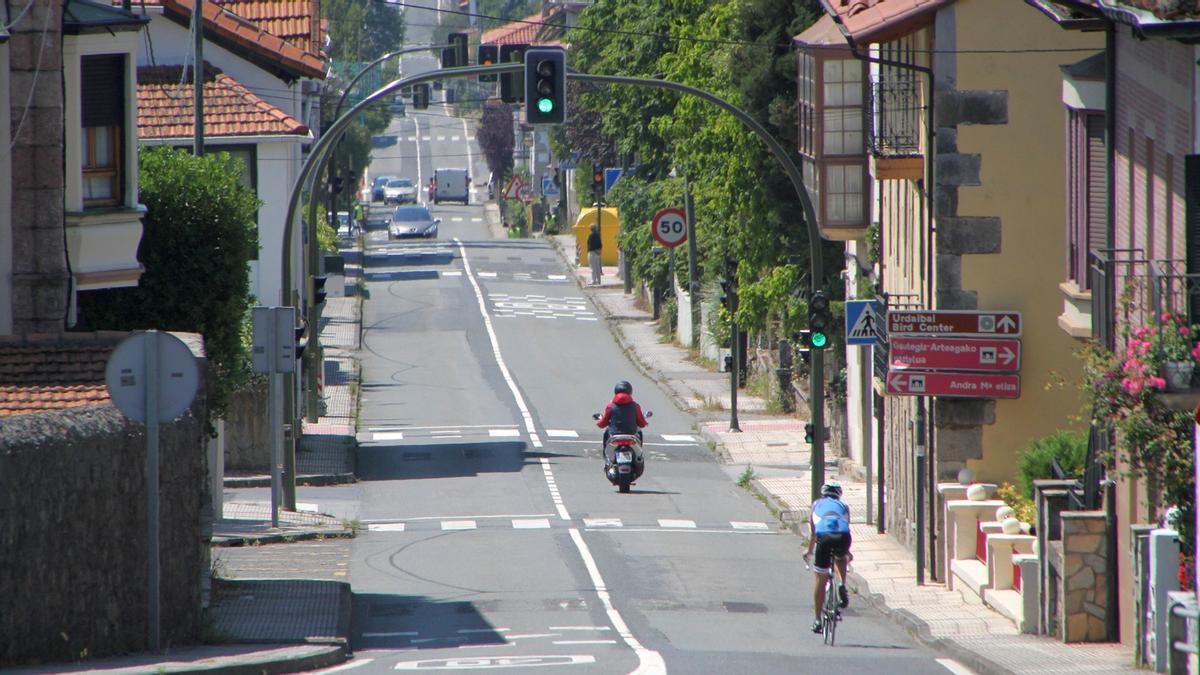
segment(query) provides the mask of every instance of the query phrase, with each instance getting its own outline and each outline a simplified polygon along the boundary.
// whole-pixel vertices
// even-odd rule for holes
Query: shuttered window
[[[1090,276],[1088,272],[1089,251],[1107,248],[1106,205],[1106,156],[1104,140],[1105,124],[1104,114],[1093,111],[1068,109],[1067,193],[1068,197],[1067,212],[1068,248],[1067,275],[1081,289],[1090,290]]]
[[[125,108],[125,54],[84,56],[81,60],[81,120],[82,191],[85,206],[100,206],[118,204],[121,200],[123,185],[123,155]]]

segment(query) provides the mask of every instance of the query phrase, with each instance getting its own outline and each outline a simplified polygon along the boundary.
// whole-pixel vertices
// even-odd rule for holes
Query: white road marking
[[[690,447],[698,445],[698,444],[694,442],[690,443],[669,443],[649,442],[645,442],[643,445],[647,447],[651,446],[664,447]]]
[[[461,634],[498,633],[509,632],[512,629],[505,627],[500,628],[480,628],[458,629],[457,632]]]
[[[595,663],[595,657],[591,655],[522,655],[518,656],[488,656],[424,659],[397,663],[394,670],[462,670],[475,669],[516,668],[527,669],[535,667],[590,664]],[[478,647],[490,646],[497,648],[511,645],[502,644],[498,645],[473,645]],[[414,649],[397,651],[417,651]],[[472,645],[466,645],[462,647],[471,647]]]
[[[483,222],[483,218],[477,217],[472,217],[470,222]]]
[[[664,441],[673,442],[693,443],[697,441],[693,436],[685,434],[660,434]]]
[[[446,140],[446,136],[442,135],[440,135],[436,137],[437,142],[438,141],[444,141]]]
[[[556,274],[549,274],[546,278],[553,280],[565,280],[567,276]]]
[[[497,365],[522,415],[531,445],[538,450],[544,446],[537,433],[530,411],[503,358],[496,333],[487,309],[487,304],[480,287],[471,270],[469,257],[461,240],[455,238],[467,277],[472,285]],[[548,458],[542,457],[541,461],[551,496],[560,518],[564,520],[571,520],[557,488]],[[464,117],[463,123],[465,129],[466,122]]]
[[[378,531],[401,532],[405,531],[405,523],[388,523],[368,524],[367,527],[368,531]]]
[[[451,142],[452,141],[456,141],[456,142],[461,140],[460,136],[455,135],[450,137]]]
[[[432,435],[454,435],[461,434],[461,429],[457,428],[441,430],[434,430],[429,433]]]
[[[569,533],[581,556],[598,597],[604,605],[609,619],[621,638],[635,653],[639,661],[639,666],[632,672],[640,674],[666,674],[665,662],[658,652],[644,648],[632,633],[620,614],[613,605],[605,583],[591,554],[578,529],[570,528]]]
[[[448,521],[442,521],[441,525],[441,529],[445,531],[450,531],[473,530],[477,528],[477,523],[473,520],[452,520]]]
[[[464,218],[460,217],[452,217],[449,219],[453,222],[462,222]]]
[[[404,436],[403,432],[374,432],[372,435],[372,440],[377,441],[382,441],[403,440]]]
[[[616,518],[586,518],[582,520],[586,528],[619,528],[624,526],[620,518]]]
[[[509,424],[480,424],[476,425],[445,425],[423,426],[409,426],[399,427],[391,426],[369,427],[369,431],[375,432],[382,431],[401,431],[424,430],[447,429],[468,429],[487,428],[514,427],[517,425]]]
[[[975,672],[951,659],[945,658],[938,658],[934,661],[956,675],[976,675]]]
[[[413,631],[398,631],[396,632],[364,632],[362,637],[414,637],[419,635],[419,632]]]
[[[489,429],[489,437],[520,437],[520,429]]]
[[[515,519],[511,522],[514,529],[547,529],[551,527],[548,519]]]
[[[498,273],[493,272],[480,272],[476,275],[482,278],[496,278]]]
[[[735,530],[748,530],[765,531],[769,529],[767,523],[757,522],[731,521],[730,524]]]
[[[679,519],[659,519],[658,522],[660,527],[664,528],[687,529],[692,529],[696,528],[696,524],[693,520]]]
[[[596,321],[599,320],[595,317],[586,317],[578,316],[577,315],[576,320],[589,321]]]
[[[407,140],[411,142],[412,141],[416,141],[418,137],[414,135],[412,135],[407,137]]]
[[[441,276],[452,277],[460,277],[463,273],[460,271],[445,271],[441,272]]]
[[[296,502],[296,512],[309,513],[318,513],[318,505],[314,503],[306,503]]]
[[[480,515],[428,516],[388,519],[374,519],[362,521],[368,523],[397,522],[436,521],[437,520],[470,520],[493,519],[506,519],[523,518],[546,517],[554,515],[550,513],[539,513],[535,514],[498,514]]]
[[[546,429],[545,432],[547,437],[556,438],[578,438],[578,434],[575,430],[552,429]]]
[[[528,639],[551,637],[559,637],[560,635],[556,633],[535,633],[533,634],[505,635],[506,640]]]
[[[345,671],[357,668],[373,662],[373,659],[368,658],[366,659],[355,659],[346,663],[326,669],[311,671],[309,672],[320,673],[332,673]]]
[[[596,640],[562,640],[552,641],[552,644],[559,645],[585,645],[608,644],[616,644],[616,640],[609,640],[600,639]]]
[[[551,315],[538,314],[533,318],[542,319],[547,319],[552,320],[556,318],[555,316]]]
[[[548,626],[549,630],[558,631],[607,631],[612,628],[608,626]]]
[[[727,534],[761,536],[773,536],[777,533],[770,531],[741,531],[725,529],[699,529],[677,528],[658,528],[644,527],[640,528],[626,527],[615,531],[626,533],[669,533],[706,534]]]

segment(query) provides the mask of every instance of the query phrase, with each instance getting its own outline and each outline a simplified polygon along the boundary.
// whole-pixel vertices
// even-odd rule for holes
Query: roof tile
[[[51,335],[6,336],[0,339],[0,417],[102,404],[110,401],[105,384],[105,371],[109,355],[126,333],[99,333],[70,333]]]
[[[887,40],[915,29],[927,22],[938,9],[955,0],[822,0],[826,8],[842,26],[843,31],[853,42],[865,44]]]
[[[280,135],[308,136],[310,130],[298,120],[260,98],[237,81],[206,62],[204,92],[205,134],[214,137]],[[138,67],[138,130],[140,140],[152,140],[192,137],[194,132],[191,73],[181,65]]]

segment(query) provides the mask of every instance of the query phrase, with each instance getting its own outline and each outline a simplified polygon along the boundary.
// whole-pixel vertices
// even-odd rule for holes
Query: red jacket
[[[635,402],[630,394],[624,393],[617,393],[606,407],[596,426],[600,428],[605,428],[609,426],[614,405],[622,405],[633,404],[636,414],[636,423],[639,428],[645,427],[648,423],[643,414],[640,405]]]

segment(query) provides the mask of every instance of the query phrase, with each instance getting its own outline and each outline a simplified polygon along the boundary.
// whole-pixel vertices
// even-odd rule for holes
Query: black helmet
[[[627,394],[632,394],[632,385],[627,381],[619,381],[614,388],[614,394],[624,393]]]

